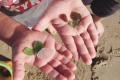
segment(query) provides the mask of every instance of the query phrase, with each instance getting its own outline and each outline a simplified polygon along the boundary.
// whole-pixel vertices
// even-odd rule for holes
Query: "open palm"
[[[73,80],[75,76],[74,75],[73,71],[75,70],[75,66],[71,61],[72,56],[70,52],[63,46],[59,44],[55,43],[55,41],[49,34],[41,33],[42,32],[27,30],[29,31],[24,32],[24,35],[20,35],[19,40],[18,38],[12,47],[13,53],[13,68],[14,68],[13,70],[14,80],[23,80],[24,78],[25,73],[25,69],[24,65],[27,64],[29,64],[35,66],[39,68],[44,72],[45,72],[51,76],[56,80]],[[26,55],[23,51],[25,47],[33,48],[32,47],[32,43],[35,41],[39,41],[43,43],[44,45],[44,47],[42,48],[38,54],[28,55]]]

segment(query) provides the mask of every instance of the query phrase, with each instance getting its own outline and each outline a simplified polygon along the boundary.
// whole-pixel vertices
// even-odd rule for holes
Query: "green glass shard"
[[[34,53],[38,53],[43,47],[43,46],[42,42],[38,41],[34,41],[33,46]]]
[[[33,55],[34,51],[33,53],[33,49],[27,47],[25,48],[24,48],[23,52],[27,55]]]
[[[78,21],[72,20],[74,21],[69,21],[68,24],[69,25],[73,27],[77,27],[75,26],[79,25],[79,21]]]
[[[69,25],[73,27],[73,22],[71,21],[69,21],[68,24]]]

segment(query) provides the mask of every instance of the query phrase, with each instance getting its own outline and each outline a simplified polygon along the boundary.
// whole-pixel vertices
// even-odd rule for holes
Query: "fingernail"
[[[86,62],[87,65],[91,65],[92,64],[92,60],[90,60]]]
[[[95,54],[90,57],[93,59],[96,57],[96,54]]]

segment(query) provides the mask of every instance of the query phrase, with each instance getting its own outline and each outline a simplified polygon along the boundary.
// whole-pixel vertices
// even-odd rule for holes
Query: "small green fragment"
[[[33,55],[34,54],[33,51],[34,53],[33,49],[27,47],[25,48],[24,48],[23,52],[27,55]]]
[[[69,25],[73,27],[77,27],[75,26],[79,25],[79,21],[75,20],[71,20],[73,21],[69,21],[68,24]]]
[[[73,22],[71,21],[69,21],[68,24],[69,25],[73,27]]]
[[[33,46],[34,53],[38,53],[43,47],[43,46],[42,42],[38,41],[34,41]]]

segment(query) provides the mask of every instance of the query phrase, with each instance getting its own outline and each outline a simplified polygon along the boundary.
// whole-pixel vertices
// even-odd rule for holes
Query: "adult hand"
[[[94,46],[94,44],[92,40],[94,36],[98,36],[99,35],[94,35],[97,33],[93,33],[93,28],[92,30],[90,25],[88,29],[86,29],[88,30],[78,35],[74,36],[68,35],[64,35],[64,32],[67,33],[67,30],[71,30],[68,28],[72,26],[68,25],[68,23],[66,23],[62,20],[61,19],[57,19],[53,21],[53,27],[54,25],[56,29],[60,35],[63,41],[66,46],[73,54],[74,59],[76,60],[80,59],[80,56],[86,64],[91,64],[92,62],[92,57],[93,59],[96,55],[96,52]],[[93,34],[90,34],[90,30],[91,32]],[[95,31],[96,31],[96,30],[94,27]],[[92,35],[93,37],[90,36]]]
[[[36,31],[26,30],[28,31],[25,31],[21,34],[17,35],[20,37],[16,39],[15,40],[12,46],[13,56],[13,79],[16,80],[23,80],[24,78],[25,73],[25,69],[24,65],[27,64],[29,64],[35,66],[39,68],[44,72],[45,72],[51,76],[56,80],[73,80],[75,77],[73,71],[74,71],[76,67],[74,63],[71,62],[72,55],[63,45],[55,43],[55,40],[48,34],[49,35]],[[34,41],[39,41],[43,43],[44,45],[44,46],[40,51],[38,54],[29,55],[25,54],[23,50],[26,48],[24,47],[32,48],[32,45]]]
[[[96,54],[96,52],[94,46],[95,45],[94,41],[102,36],[104,32],[104,28],[102,23],[101,22],[101,18],[97,16],[93,15],[92,16],[94,21],[95,27],[89,26],[87,30],[88,31],[86,31],[81,34],[76,36],[64,35],[64,33],[65,33],[69,34],[70,32],[70,25],[69,27],[68,23],[63,22],[61,19],[57,19],[53,21],[53,24],[56,29],[59,33],[61,37],[63,40],[63,41],[69,50],[71,50],[71,52],[75,51],[78,51],[78,55],[77,52],[74,54],[72,55],[82,57],[83,61],[88,64],[91,63],[93,57],[94,58]],[[91,55],[91,59],[90,57]],[[76,49],[77,47],[77,50]]]

